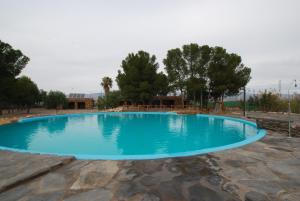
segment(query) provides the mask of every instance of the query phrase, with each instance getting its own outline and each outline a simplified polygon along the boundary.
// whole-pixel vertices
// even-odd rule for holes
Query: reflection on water
[[[42,120],[0,126],[0,146],[52,153],[80,154],[99,155],[132,155],[162,153],[171,153],[197,150],[230,144],[244,140],[248,136],[255,135],[257,131],[254,127],[238,122],[225,119],[204,117],[192,115],[129,114],[115,113],[116,114],[81,115],[46,119]]]
[[[68,122],[69,117],[59,117],[61,118],[56,118],[44,119],[46,120],[39,121],[37,125],[39,129],[47,129],[48,132],[52,134],[62,134],[65,129]]]

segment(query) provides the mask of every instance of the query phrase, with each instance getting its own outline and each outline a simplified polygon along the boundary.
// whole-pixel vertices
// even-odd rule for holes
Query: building
[[[180,96],[155,96],[147,103],[137,103],[134,105],[146,105],[159,106],[163,106],[170,107],[186,105],[187,103],[186,99],[182,100],[182,97]],[[129,101],[123,101],[119,104],[122,105],[131,105],[133,104]]]
[[[80,94],[71,93],[68,97],[68,108],[71,109],[93,109],[94,105],[94,99],[90,97],[86,96],[86,94]]]
[[[174,106],[181,106],[183,105],[183,101],[181,96],[154,96],[152,100],[151,101],[151,105],[157,105]],[[184,100],[184,104],[186,104],[186,100]]]

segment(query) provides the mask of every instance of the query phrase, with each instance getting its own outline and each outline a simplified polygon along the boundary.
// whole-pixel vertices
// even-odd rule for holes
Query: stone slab
[[[0,192],[2,192],[8,188],[36,177],[47,172],[70,162],[75,159],[72,157],[57,157],[49,155],[29,154],[25,153],[21,153],[6,151],[0,151]]]

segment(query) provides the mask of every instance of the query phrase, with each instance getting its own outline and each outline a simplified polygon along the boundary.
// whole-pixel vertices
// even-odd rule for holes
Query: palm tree
[[[112,86],[112,79],[109,77],[103,77],[102,79],[101,86],[103,87],[105,94],[105,96],[109,93],[110,89]]]

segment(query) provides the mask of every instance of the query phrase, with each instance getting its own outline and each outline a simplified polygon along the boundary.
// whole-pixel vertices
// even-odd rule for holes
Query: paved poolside
[[[176,200],[180,201],[189,200],[197,201],[224,200],[230,201],[239,200],[255,201],[264,200],[281,200],[300,201],[300,138],[287,138],[284,134],[269,132],[267,136],[258,142],[236,149],[198,156],[179,158],[137,161],[93,161],[79,160],[69,157],[59,157],[44,155],[33,155],[4,151],[0,151],[0,201],[7,201],[59,201],[63,200],[70,201],[97,201],[116,200],[142,201]]]

